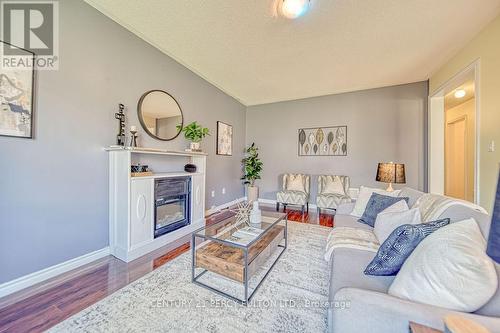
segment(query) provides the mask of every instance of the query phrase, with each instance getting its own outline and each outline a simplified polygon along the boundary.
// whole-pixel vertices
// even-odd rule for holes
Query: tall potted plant
[[[190,149],[193,151],[201,151],[200,147],[200,143],[205,136],[210,135],[209,129],[201,126],[195,121],[183,127],[181,125],[177,125],[177,130],[181,130],[184,134],[185,138],[192,142],[190,144]]]
[[[258,200],[259,193],[259,189],[255,184],[255,180],[261,179],[260,175],[263,167],[263,162],[259,158],[258,149],[253,142],[252,145],[246,149],[246,157],[242,161],[244,169],[244,175],[241,180],[244,180],[244,184],[248,184],[247,191],[247,198],[249,202],[252,202]]]

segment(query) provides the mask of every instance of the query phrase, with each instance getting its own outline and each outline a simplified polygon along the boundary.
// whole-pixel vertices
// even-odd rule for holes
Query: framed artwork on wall
[[[217,120],[217,141],[216,154],[221,155],[232,156],[232,146],[233,128],[232,126]]]
[[[0,136],[5,136],[25,138],[33,138],[33,105],[34,83],[35,72],[33,66],[35,59],[35,54],[30,51],[23,49],[2,41],[0,41],[0,46],[2,49],[7,46],[11,48],[15,48],[19,52],[25,53],[32,61],[32,65],[30,69],[22,68],[17,68],[7,69],[0,66]]]
[[[334,126],[332,127],[304,128],[298,130],[298,156],[347,156],[347,126]]]

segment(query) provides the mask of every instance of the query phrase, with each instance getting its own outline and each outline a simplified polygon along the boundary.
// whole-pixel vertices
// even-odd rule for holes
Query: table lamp
[[[376,181],[387,183],[390,183],[386,191],[390,192],[394,191],[391,183],[402,184],[406,183],[405,174],[405,164],[399,164],[390,162],[388,163],[379,163],[378,166],[376,178]]]
[[[487,253],[495,262],[500,263],[500,174],[499,176],[498,183],[496,193],[493,214],[489,233],[487,249]]]

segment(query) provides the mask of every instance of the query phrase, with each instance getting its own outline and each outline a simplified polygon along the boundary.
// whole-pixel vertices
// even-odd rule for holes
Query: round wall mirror
[[[182,111],[178,103],[171,95],[164,91],[160,90],[151,90],[142,95],[138,104],[138,116],[141,124],[145,131],[151,136],[157,139],[165,141],[172,140],[178,136],[183,125],[183,116]],[[180,129],[176,127],[180,125]]]

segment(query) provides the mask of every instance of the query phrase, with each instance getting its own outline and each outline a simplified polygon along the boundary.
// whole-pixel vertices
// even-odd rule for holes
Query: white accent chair
[[[278,212],[281,204],[283,204],[285,211],[287,206],[288,205],[298,205],[302,206],[302,215],[307,207],[307,213],[309,209],[310,185],[310,176],[303,174],[283,174],[283,180],[282,191],[277,192],[277,198],[276,209]],[[296,186],[298,182],[302,183],[303,189],[299,190]]]
[[[348,176],[322,175],[318,176],[318,192],[316,200],[318,214],[321,213],[321,209],[336,210],[339,205],[346,203],[350,203],[353,199],[349,196],[350,190],[350,180]],[[325,191],[327,187],[328,183],[334,182],[337,176],[342,184],[343,192],[344,193],[338,192],[333,193]]]

